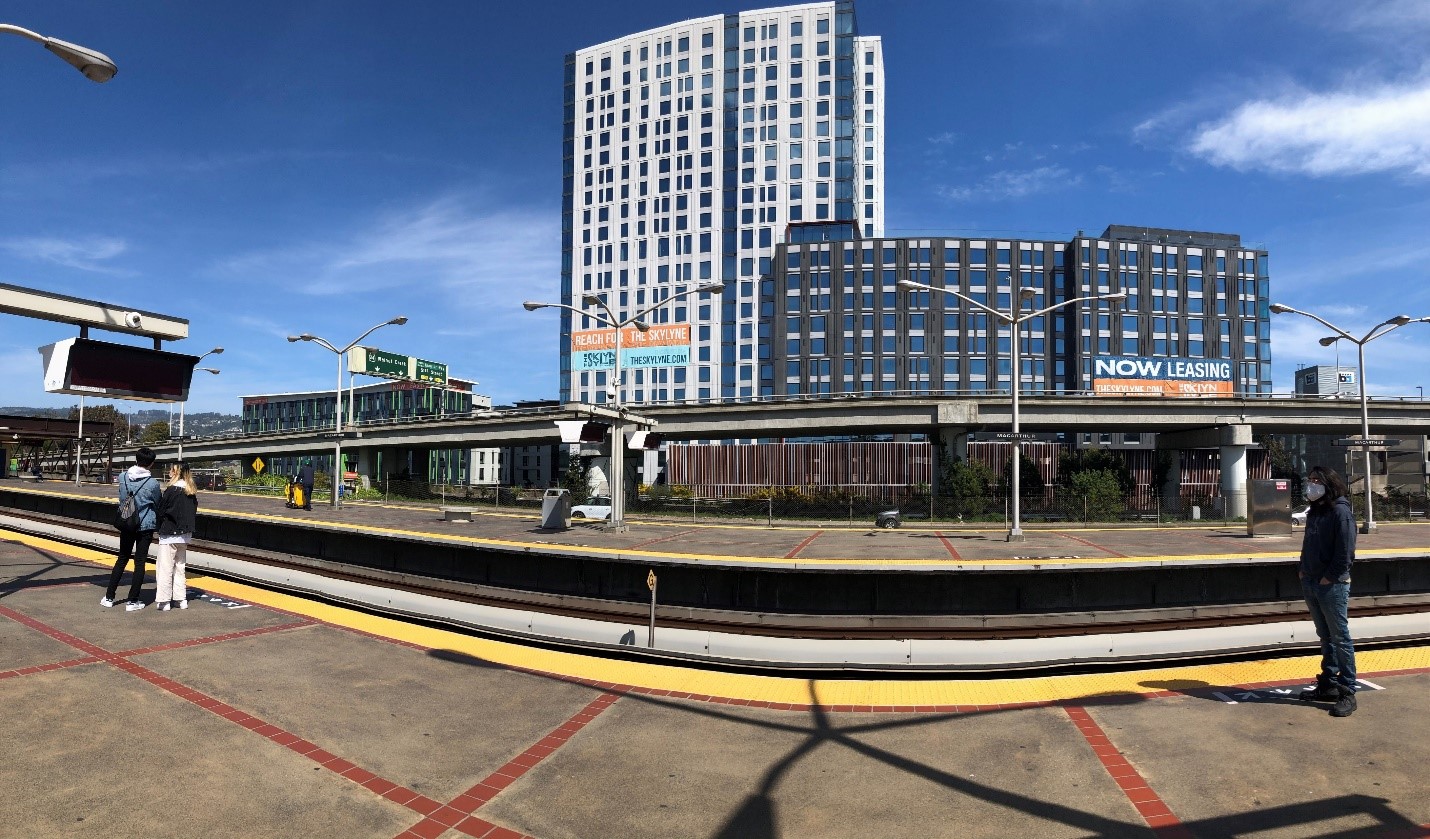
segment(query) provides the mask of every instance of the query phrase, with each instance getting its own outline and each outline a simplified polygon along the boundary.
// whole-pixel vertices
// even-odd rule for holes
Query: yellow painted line
[[[416,625],[235,582],[193,574],[191,583],[217,594],[425,648],[452,651],[491,663],[569,678],[607,682],[640,689],[775,703],[866,706],[995,705],[1140,695],[1168,690],[1191,690],[1313,678],[1319,667],[1319,655],[1263,660],[1142,669],[1116,673],[995,679],[806,679],[718,672],[677,666],[615,660],[474,637],[447,630]],[[1430,646],[1364,651],[1357,654],[1358,671],[1368,679],[1377,673],[1430,668]],[[2,530],[3,538],[109,566],[111,555]]]
[[[536,542],[478,537],[348,523],[338,523],[279,515],[226,510],[211,510],[208,514],[260,521],[301,524],[320,529],[399,536],[462,544],[524,550],[558,550],[575,554],[651,560],[678,560],[696,563],[707,562],[725,565],[765,565],[810,567],[814,564],[841,564],[855,568],[932,567],[952,570],[981,566],[1037,566],[1053,564],[1063,566],[1101,566],[1134,563],[1146,564],[1223,562],[1230,560],[1291,560],[1299,557],[1299,547],[1293,550],[1259,552],[1090,557],[1066,559],[1033,557],[969,558],[957,561],[944,558],[881,559],[865,557],[809,557],[792,559],[776,556],[660,552],[626,548],[578,545],[559,542]],[[1423,555],[1430,552],[1430,546],[1374,551],[1378,555]],[[95,501],[92,495],[46,491],[30,491],[38,494]]]

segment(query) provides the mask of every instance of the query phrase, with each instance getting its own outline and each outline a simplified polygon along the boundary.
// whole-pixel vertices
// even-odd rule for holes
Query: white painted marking
[[[1236,700],[1231,699],[1230,697],[1223,693],[1219,692],[1214,692],[1213,695],[1220,699],[1224,702],[1228,704],[1239,704]]]
[[[1364,686],[1374,690],[1384,690],[1385,688],[1376,684],[1367,681],[1362,679],[1357,679],[1357,683]]]

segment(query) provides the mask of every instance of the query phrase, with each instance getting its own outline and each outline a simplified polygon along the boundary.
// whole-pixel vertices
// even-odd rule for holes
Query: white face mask
[[[1313,502],[1318,500],[1324,496],[1326,490],[1323,485],[1314,483],[1307,483],[1304,488],[1304,495],[1307,500]]]

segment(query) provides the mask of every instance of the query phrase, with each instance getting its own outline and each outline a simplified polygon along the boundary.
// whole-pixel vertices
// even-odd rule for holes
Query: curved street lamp
[[[698,293],[718,293],[724,290],[724,282],[714,282],[676,293],[621,320],[601,296],[594,293],[585,293],[582,298],[585,304],[599,307],[604,314],[594,314],[588,310],[561,303],[526,301],[522,305],[528,312],[544,308],[557,308],[595,319],[600,323],[614,329],[614,362],[610,390],[612,403],[618,414],[623,412],[621,394],[623,381],[621,363],[623,329],[627,326],[634,326],[643,333],[651,328],[641,318],[653,311],[673,302]],[[628,529],[624,521],[624,447],[623,424],[618,417],[612,428],[611,457],[611,474],[607,477],[611,490],[611,510],[605,530],[612,532],[624,532]]]
[[[323,338],[307,333],[286,337],[289,342],[305,341],[314,343],[337,354],[337,378],[335,390],[335,420],[334,459],[331,494],[331,505],[335,510],[341,507],[339,490],[341,486],[343,469],[341,449],[342,431],[342,384],[343,362],[347,352],[376,330],[388,325],[403,326],[409,319],[404,316],[399,316],[373,326],[342,348],[338,348]]]
[[[183,445],[185,437],[184,426],[184,420],[187,397],[180,405],[180,414],[178,440],[178,457],[181,461],[183,457]],[[199,357],[199,361],[211,355],[216,355],[224,353],[223,347],[216,347]],[[207,372],[214,375],[218,375],[220,371],[214,368],[200,367],[196,366],[193,370]]]
[[[1039,290],[1028,286],[1019,288],[1011,301],[1009,312],[1000,311],[953,289],[927,285],[909,280],[900,280],[897,285],[906,289],[930,291],[953,296],[991,315],[1010,326],[1011,338],[1012,386],[1011,413],[1012,435],[1011,472],[1012,484],[1011,525],[1006,541],[1021,541],[1025,538],[1021,525],[1021,453],[1019,399],[1021,387],[1021,352],[1020,339],[1021,325],[1031,319],[1079,302],[1090,301],[1116,301],[1126,298],[1126,292],[1073,298],[1032,312],[1022,313],[1023,301],[1035,297]]]
[[[1365,344],[1408,324],[1430,322],[1430,317],[1413,318],[1403,314],[1392,317],[1376,325],[1361,337],[1357,338],[1345,330],[1312,313],[1281,304],[1271,304],[1268,309],[1275,314],[1289,313],[1296,314],[1312,319],[1329,328],[1337,334],[1318,339],[1322,347],[1328,347],[1343,339],[1357,345],[1358,359],[1359,392],[1362,426],[1362,441],[1369,441],[1368,401],[1365,372]],[[1371,478],[1371,457],[1369,445],[1363,445],[1365,520],[1359,532],[1366,534],[1375,532],[1376,526],[1373,516]]]
[[[97,83],[108,82],[117,72],[117,67],[112,60],[103,54],[79,45],[46,36],[18,26],[0,23],[0,33],[14,34],[42,44],[45,48],[84,74],[86,78]]]

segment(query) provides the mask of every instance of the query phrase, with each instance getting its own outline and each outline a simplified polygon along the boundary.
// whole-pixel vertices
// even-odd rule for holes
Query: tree
[[[1124,508],[1124,495],[1117,475],[1107,470],[1081,470],[1067,480],[1070,502],[1075,506],[1066,512],[1075,517],[1081,515],[1092,521],[1114,521]],[[1083,510],[1076,509],[1076,500],[1083,500]]]
[[[1071,487],[1073,478],[1081,472],[1107,472],[1113,477],[1124,496],[1131,494],[1135,485],[1123,459],[1118,455],[1110,451],[1098,449],[1069,450],[1060,457],[1059,470],[1060,478],[1064,486]]]
[[[961,515],[979,515],[986,510],[990,485],[993,480],[993,473],[982,463],[954,457],[945,460],[940,478],[941,495],[952,500],[952,512]]]
[[[91,423],[111,423],[114,439],[121,442],[128,439],[129,429],[129,422],[127,416],[111,405],[85,406],[84,413],[84,420],[87,426]],[[68,419],[77,422],[80,418],[80,407],[76,406],[70,409]]]
[[[139,441],[140,445],[146,445],[167,442],[170,438],[170,427],[168,421],[158,421],[148,424],[142,431]]]
[[[1020,495],[1025,498],[1032,496],[1040,497],[1044,494],[1045,486],[1040,469],[1028,455],[1020,452]],[[1002,478],[1004,486],[1011,490],[1012,457],[1010,457],[1005,464]]]

